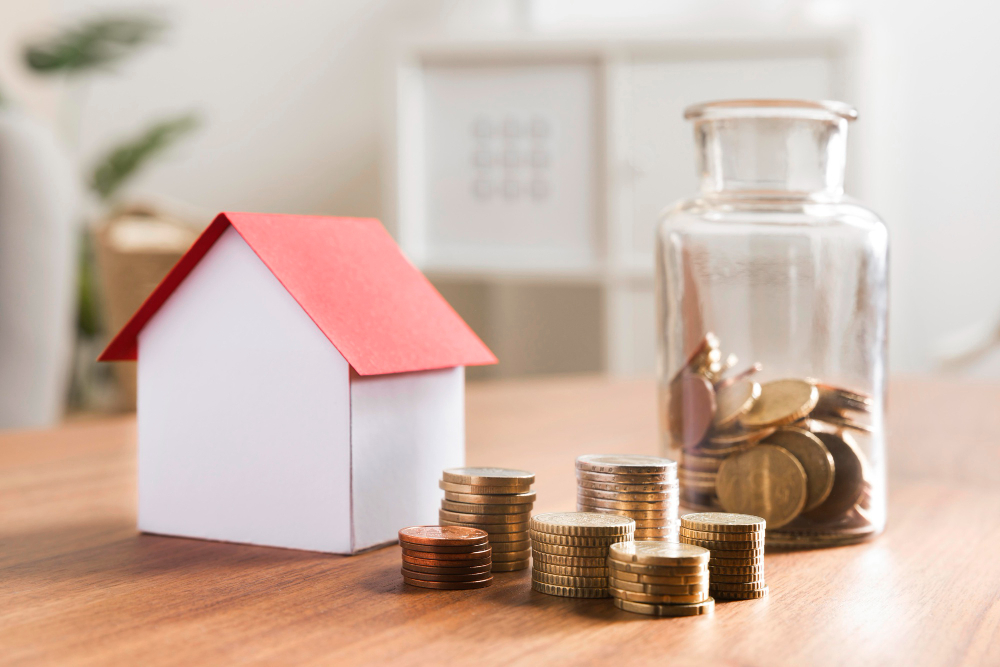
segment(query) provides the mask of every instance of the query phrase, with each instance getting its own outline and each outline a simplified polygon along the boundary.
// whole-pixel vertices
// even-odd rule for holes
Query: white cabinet
[[[603,369],[618,375],[652,374],[654,361],[653,235],[662,208],[697,189],[692,130],[681,114],[687,105],[706,100],[749,97],[851,100],[851,33],[725,36],[670,35],[636,40],[531,36],[482,42],[442,39],[402,43],[392,75],[395,92],[388,209],[404,251],[433,279],[455,286],[465,281],[493,294],[506,293],[502,310],[488,299],[466,300],[459,309],[470,321],[482,323],[497,347],[533,340],[534,349],[552,349],[544,338],[564,336],[567,329],[598,333],[599,345],[580,346],[593,358],[567,358],[555,365],[521,360],[505,369],[502,357],[499,374]],[[545,307],[560,301],[559,288],[573,294],[574,309]],[[580,294],[589,294],[593,303],[583,304]],[[510,317],[521,309],[532,317]]]

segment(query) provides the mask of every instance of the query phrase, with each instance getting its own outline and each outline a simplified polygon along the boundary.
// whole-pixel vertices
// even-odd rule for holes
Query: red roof
[[[360,376],[497,363],[493,354],[429,282],[402,254],[379,220],[371,219],[241,213],[221,213],[194,243],[102,353],[99,361],[137,360],[139,332],[231,224]]]

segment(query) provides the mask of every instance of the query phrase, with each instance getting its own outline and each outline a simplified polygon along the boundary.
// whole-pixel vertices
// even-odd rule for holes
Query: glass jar
[[[657,238],[658,369],[663,453],[678,462],[682,504],[694,510],[739,512],[763,516],[768,521],[767,545],[808,548],[846,544],[871,538],[883,531],[886,515],[884,401],[886,385],[887,229],[873,212],[843,195],[847,123],[857,117],[854,108],[835,102],[751,100],[708,103],[687,108],[684,116],[694,124],[701,192],[668,208],[660,223]]]

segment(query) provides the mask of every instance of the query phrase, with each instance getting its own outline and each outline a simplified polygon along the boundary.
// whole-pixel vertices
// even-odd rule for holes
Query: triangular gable
[[[240,213],[222,213],[211,223],[101,354],[99,361],[137,360],[139,332],[231,224],[350,364],[361,376],[497,363],[497,359],[421,273],[404,256],[378,220],[370,219]]]

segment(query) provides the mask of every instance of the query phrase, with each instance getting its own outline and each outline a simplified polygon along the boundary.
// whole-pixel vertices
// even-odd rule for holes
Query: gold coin
[[[736,567],[713,565],[710,560],[709,571],[713,576],[717,575],[745,575],[762,574],[764,570],[764,565]]]
[[[523,540],[508,542],[494,542],[490,544],[494,554],[508,552],[524,551],[530,548],[530,539],[525,539]]]
[[[668,484],[676,480],[676,472],[672,468],[669,472],[661,473],[635,474],[614,474],[576,470],[576,477],[578,481],[601,482],[605,483],[638,485],[659,484]]]
[[[864,393],[850,390],[819,382],[815,382],[819,393],[819,398],[813,413],[824,414],[836,414],[846,410],[851,410],[861,412],[869,412],[873,409],[874,401],[872,397]]]
[[[681,526],[688,529],[699,531],[721,533],[738,533],[763,532],[766,528],[766,522],[762,517],[744,514],[716,512],[705,512],[703,513],[692,513],[684,515],[680,518]]]
[[[582,557],[574,555],[556,554],[544,553],[533,549],[532,554],[532,559],[538,562],[571,567],[585,567],[589,568],[602,567],[607,567],[607,560],[606,556],[587,557]]]
[[[806,473],[799,461],[786,450],[772,445],[758,445],[725,460],[720,469],[716,489],[719,500],[724,508],[730,512],[750,514],[762,517],[770,528],[778,528],[792,521],[802,511],[807,495]]]
[[[517,504],[525,504],[534,503],[536,496],[535,492],[531,492],[499,495],[489,495],[473,494],[445,491],[444,495],[445,499],[454,502],[459,502],[475,504],[489,504],[493,505],[508,504],[512,505]]]
[[[768,596],[769,590],[766,585],[763,589],[758,590],[737,592],[738,591],[722,591],[712,592],[716,599],[728,601],[745,600],[758,599]]]
[[[577,477],[578,490],[597,490],[607,492],[642,493],[668,493],[676,489],[677,484],[675,479],[661,482],[637,483],[638,484],[612,482],[584,479]]]
[[[523,533],[527,531],[529,527],[529,523],[520,523],[490,524],[475,522],[459,522],[448,519],[441,518],[439,521],[441,525],[446,525],[472,527],[477,528],[486,532],[492,537],[494,534],[515,533]],[[517,540],[525,539],[526,536],[520,536]],[[517,541],[515,540],[506,540],[509,541]]]
[[[448,510],[439,509],[439,518],[457,522],[482,524],[501,524],[524,523],[530,520],[530,513],[518,514],[468,514],[452,512]]]
[[[761,394],[761,385],[749,379],[745,379],[727,385],[716,392],[717,409],[712,424],[713,428],[722,430],[736,423],[738,419],[749,412]]]
[[[714,599],[710,597],[701,602],[690,604],[673,604],[665,605],[633,602],[617,598],[613,600],[614,607],[624,611],[659,617],[681,617],[712,614],[714,610]]]
[[[707,595],[709,586],[707,581],[690,584],[671,585],[669,584],[653,584],[638,582],[621,581],[620,579],[612,578],[609,584],[619,590],[656,595],[696,595],[700,594]]]
[[[483,495],[509,495],[530,492],[530,485],[517,487],[501,486],[479,486],[459,484],[439,480],[438,484],[440,489],[447,491],[461,493]]]
[[[742,575],[725,575],[712,573],[710,578],[712,583],[764,583],[764,578],[763,573],[758,573]]]
[[[534,569],[532,573],[532,579],[539,582],[552,585],[581,588],[598,588],[605,587],[609,584],[607,577],[582,577],[564,576],[551,574]]]
[[[596,588],[589,588],[567,587],[552,585],[532,580],[532,589],[538,592],[550,595],[574,598],[607,598],[609,595],[606,587]]]
[[[531,553],[530,549],[526,549],[518,552],[493,552],[492,557],[493,563],[525,560],[530,557]]]
[[[680,532],[679,539],[685,543],[697,545],[712,551],[713,555],[717,552],[750,551],[764,551],[764,541],[753,542],[715,541],[695,538]]]
[[[663,510],[668,502],[662,500],[650,502],[646,501],[627,501],[609,500],[577,494],[578,503],[584,503],[589,506],[607,509],[618,509],[627,510],[659,512]]]
[[[500,543],[520,542],[529,539],[527,529],[523,531],[517,531],[510,533],[493,533],[489,534],[489,544],[494,545]]]
[[[713,579],[710,583],[711,591],[739,592],[762,590],[766,585],[762,583],[716,583]]]
[[[817,388],[809,382],[797,379],[783,379],[762,384],[760,395],[749,412],[740,417],[740,423],[749,428],[775,427],[791,423],[806,416],[816,405],[819,395]]]
[[[577,505],[578,509],[581,513],[595,513],[605,515],[621,516],[633,519],[644,519],[667,520],[676,516],[676,512],[665,508],[657,511],[646,511],[619,509],[610,508],[593,505],[588,502],[583,502],[578,499]]]
[[[615,577],[621,572],[639,575],[668,576],[705,575],[708,571],[708,561],[702,563],[683,565],[645,565],[637,563],[619,561],[609,557],[607,561],[607,566],[616,572]]]
[[[647,565],[673,566],[686,565],[695,565],[707,563],[710,553],[706,550],[696,546],[670,542],[644,541],[642,542],[627,542],[611,545],[608,552],[609,558],[620,562]]]
[[[636,541],[676,541],[676,533],[675,529],[642,529],[641,531],[637,531],[635,538]]]
[[[676,519],[676,512],[668,512],[662,517],[658,516],[651,519],[634,518],[634,513],[630,513],[636,522],[636,531],[654,529],[664,529],[672,527]]]
[[[598,490],[580,487],[577,491],[578,496],[612,501],[625,502],[662,502],[674,499],[676,498],[679,490],[678,486],[674,485],[668,491],[660,492],[643,492],[639,493],[619,492]]]
[[[631,535],[635,528],[635,523],[630,518],[612,514],[603,514],[587,512],[557,512],[535,515],[531,520],[531,528],[537,531],[553,534],[587,536]]]
[[[720,568],[737,568],[742,569],[746,568],[763,567],[764,561],[763,552],[756,556],[732,558],[723,558],[713,557],[709,564],[711,571],[715,571]]]
[[[757,546],[763,546],[765,539],[765,533],[723,533],[699,531],[691,529],[681,526],[678,533],[695,539],[722,542],[748,542],[753,543]]]
[[[829,415],[818,418],[837,427],[850,429],[860,431],[866,433],[873,433],[874,431],[871,426],[847,417],[836,415]]]
[[[699,584],[703,583],[707,584],[709,580],[709,573],[697,575],[668,576],[646,575],[638,575],[638,583],[661,585],[686,585]],[[615,575],[617,578],[617,571]]]
[[[833,486],[826,500],[814,509],[803,515],[814,522],[824,522],[839,519],[854,507],[864,491],[866,474],[863,456],[855,440],[845,433],[821,433],[814,433],[823,443],[833,458],[835,475]]]
[[[780,428],[762,442],[766,444],[772,444],[786,449],[798,460],[806,472],[807,484],[807,497],[803,511],[807,512],[823,503],[829,495],[833,487],[835,476],[835,462],[828,449],[819,438],[808,431],[792,426]]]
[[[725,456],[748,448],[768,436],[775,431],[775,427],[770,427],[751,429],[738,425],[727,431],[714,432],[694,450],[700,453],[717,456]]]
[[[575,567],[556,565],[539,561],[535,561],[533,567],[535,571],[556,575],[574,577],[589,577],[608,578],[610,569],[597,567]]]
[[[443,473],[443,479],[447,482],[468,485],[493,486],[530,486],[535,480],[534,474],[527,471],[506,468],[486,467],[447,468]]]
[[[533,541],[532,546],[533,551],[537,552],[568,556],[579,556],[589,558],[599,558],[606,557],[608,553],[608,547],[582,547],[555,545]]]
[[[497,562],[492,564],[492,573],[517,571],[527,569],[531,562],[530,558],[522,561],[506,562],[501,563]]]
[[[597,547],[606,547],[623,540],[622,536],[595,537],[589,537],[557,535],[536,531],[529,531],[529,538],[535,541],[551,544],[570,546]]]
[[[676,463],[669,459],[659,457],[640,455],[581,455],[576,460],[576,468],[580,470],[613,474],[648,474],[652,473],[665,474],[676,469]]]
[[[712,383],[702,375],[684,372],[670,384],[669,411],[669,427],[672,441],[683,447],[693,447],[703,440],[708,431],[716,412],[716,397]]]
[[[696,603],[708,599],[709,595],[707,591],[699,593],[676,595],[671,595],[653,594],[622,590],[609,585],[608,592],[611,596],[634,602],[641,602],[657,604],[679,604]]]
[[[530,513],[533,507],[533,503],[508,505],[495,505],[483,504],[461,503],[442,499],[441,504],[441,509],[459,513],[470,514],[517,514]]]
[[[678,476],[682,478],[686,473],[697,472],[715,473],[718,469],[725,457],[720,456],[698,455],[682,451],[679,458]]]

